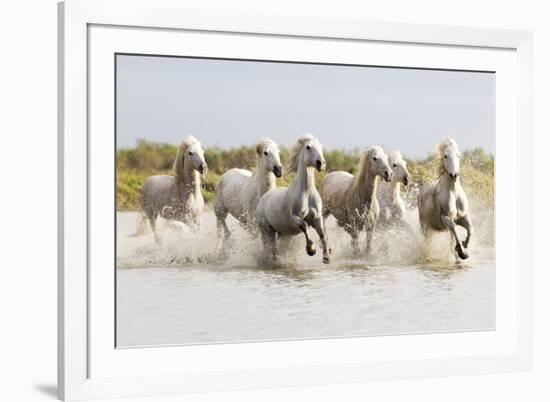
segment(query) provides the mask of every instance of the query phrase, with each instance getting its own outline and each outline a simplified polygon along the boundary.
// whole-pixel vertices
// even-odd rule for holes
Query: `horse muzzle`
[[[282,176],[282,167],[278,165],[277,165],[273,167],[273,172],[276,177],[279,178]]]
[[[458,173],[449,173],[450,179],[451,177],[452,182],[456,182],[458,178],[459,174],[458,176]]]
[[[316,163],[316,168],[318,172],[325,170],[326,166],[326,161],[322,160],[317,160]]]
[[[392,175],[390,171],[385,171],[384,174],[384,178],[386,182],[390,182],[392,178]]]
[[[208,168],[206,164],[201,164],[198,169],[198,171],[201,175],[206,176],[207,172],[208,172]]]

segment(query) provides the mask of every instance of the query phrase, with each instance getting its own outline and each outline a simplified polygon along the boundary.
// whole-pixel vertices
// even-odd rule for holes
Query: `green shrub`
[[[117,152],[117,210],[135,210],[139,208],[138,196],[143,183],[150,175],[165,174],[172,174],[173,159],[176,153],[176,147],[172,145],[152,143],[140,141],[136,147],[131,149],[122,149]],[[469,197],[493,203],[494,194],[494,156],[485,153],[480,147],[470,150],[465,150],[462,155],[461,179],[465,190]],[[213,200],[216,186],[222,174],[228,170],[237,167],[253,170],[256,164],[256,155],[254,147],[243,146],[243,147],[225,150],[215,147],[205,149],[205,158],[209,167],[208,176],[202,180],[202,193],[207,203]],[[408,160],[408,167],[412,177],[412,190],[403,194],[410,206],[416,205],[416,194],[420,185],[437,178],[437,161],[435,155],[430,155],[423,160]],[[325,150],[328,171],[342,170],[354,174],[356,171],[360,149],[350,151],[338,150]],[[277,179],[277,186],[288,186],[293,176],[284,171],[283,177]],[[281,159],[283,163],[288,160],[289,150],[284,147],[281,151]],[[317,187],[326,173],[315,174]]]

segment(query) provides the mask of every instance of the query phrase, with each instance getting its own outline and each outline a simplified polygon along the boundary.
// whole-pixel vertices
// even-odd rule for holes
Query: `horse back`
[[[337,171],[327,174],[321,183],[320,188],[320,195],[324,204],[328,207],[332,207],[336,206],[342,202],[348,189],[353,181],[354,176],[345,171]]]
[[[160,210],[164,206],[169,205],[171,200],[175,197],[177,197],[177,188],[174,176],[164,175],[155,175],[146,179],[140,191],[140,202],[143,209],[152,208]]]
[[[250,171],[243,169],[234,168],[223,174],[216,188],[216,196],[215,204],[219,207],[225,210],[238,219],[247,211],[248,207],[245,198],[246,187],[252,175]]]

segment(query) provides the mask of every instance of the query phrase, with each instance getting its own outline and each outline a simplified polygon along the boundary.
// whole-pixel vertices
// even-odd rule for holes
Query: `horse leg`
[[[367,222],[366,227],[366,251],[367,257],[370,253],[372,248],[372,244],[374,233],[376,226],[376,222]]]
[[[350,225],[347,225],[343,227],[349,235],[350,235],[352,239],[351,244],[354,256],[357,257],[360,255],[359,247],[358,242],[359,232],[355,227]]]
[[[451,251],[455,257],[455,264],[460,264],[460,257],[459,257],[457,248],[455,246],[456,241],[454,236],[450,231],[449,234],[449,247]]]
[[[219,205],[215,205],[215,210],[214,208],[217,221],[217,233],[218,243],[216,247],[219,253],[223,250],[224,246],[230,235],[230,231],[226,223],[226,220],[228,213],[226,209]]]
[[[259,224],[259,229],[265,253],[269,255],[270,253],[275,263],[280,263],[279,251],[277,241],[277,233],[269,223],[263,220]]]
[[[306,251],[309,256],[311,256],[315,255],[316,251],[315,245],[313,241],[311,239],[309,235],[308,228],[308,226],[306,222],[298,216],[295,215],[291,217],[292,221],[292,222],[295,227],[300,229],[304,234],[306,239]]]
[[[323,227],[323,231],[324,229],[326,240],[327,238],[328,250],[329,254],[332,255],[333,251],[333,247],[329,244],[327,232],[325,222],[327,221],[326,220],[330,214],[330,212],[326,206],[323,206],[322,211]]]
[[[158,214],[151,210],[147,211],[144,211],[148,219],[153,232],[154,233],[155,241],[157,244],[161,244],[161,240],[160,237],[157,232],[156,223],[157,218]]]
[[[453,236],[455,241],[456,246],[455,247],[455,251],[457,252],[459,257],[464,260],[468,258],[469,257],[465,250],[464,249],[460,241],[456,230],[456,226],[454,222],[447,216],[443,215],[441,215],[441,220],[443,224],[447,227]]]
[[[136,237],[140,236],[144,234],[146,229],[147,217],[143,211],[142,210],[138,212],[138,218],[136,224],[136,232],[132,235],[129,236],[131,237]]]
[[[323,249],[323,263],[327,264],[330,263],[330,259],[329,255],[330,253],[329,248],[327,244],[328,240],[324,223],[322,216],[316,218],[313,222],[313,226],[318,234],[321,240]]]
[[[457,224],[465,228],[467,232],[466,238],[462,243],[462,244],[464,248],[468,248],[469,243],[471,236],[473,233],[473,225],[472,225],[468,214],[456,220],[456,224]]]

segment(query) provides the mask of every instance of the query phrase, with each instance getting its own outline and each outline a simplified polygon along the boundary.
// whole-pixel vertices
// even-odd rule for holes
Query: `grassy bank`
[[[134,148],[119,150],[117,154],[117,210],[121,211],[138,210],[138,195],[141,187],[146,178],[152,175],[163,174],[172,174],[172,167],[176,149],[175,145],[159,144],[142,141]],[[488,202],[492,205],[494,193],[494,158],[479,148],[464,151],[462,155],[461,178],[465,190],[470,198]],[[253,170],[256,163],[256,156],[254,147],[243,147],[226,150],[214,147],[205,149],[205,158],[209,167],[208,175],[203,181],[202,189],[203,195],[207,203],[213,200],[216,185],[221,175],[229,169],[236,167]],[[412,189],[404,195],[410,205],[415,205],[415,198],[418,187],[422,184],[436,178],[436,159],[433,154],[424,159],[418,160],[407,160],[409,169],[412,176]],[[328,171],[342,170],[355,173],[360,149],[354,149],[353,151],[331,150],[325,150]],[[292,179],[291,175],[284,174],[283,178],[278,179],[278,186],[285,186]],[[288,160],[289,149],[281,149],[281,157],[283,164]],[[317,181],[321,180],[325,173],[316,175]]]

